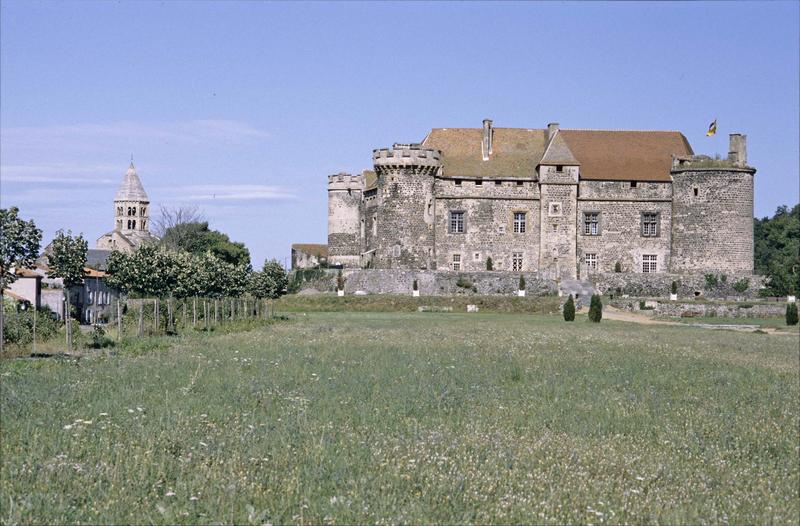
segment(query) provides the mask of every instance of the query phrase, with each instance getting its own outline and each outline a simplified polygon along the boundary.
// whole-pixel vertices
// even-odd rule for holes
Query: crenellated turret
[[[340,173],[328,176],[328,260],[330,265],[349,267],[358,267],[360,262],[360,256],[363,251],[363,203],[364,179],[363,175],[353,175],[345,173]]]
[[[435,267],[434,240],[434,198],[433,191],[434,177],[442,168],[442,151],[415,144],[394,144],[393,147],[373,150],[373,165],[378,178],[378,193],[382,200],[375,230],[377,242],[375,260],[375,266],[382,268],[400,267],[425,269]]]

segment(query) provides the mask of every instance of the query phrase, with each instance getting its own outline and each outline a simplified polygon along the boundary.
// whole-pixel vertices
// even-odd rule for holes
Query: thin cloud
[[[120,172],[119,166],[103,165],[49,164],[34,164],[28,165],[19,164],[15,165],[0,165],[0,179],[4,182],[24,183],[73,184],[112,184],[116,180],[106,176],[111,173]]]
[[[130,144],[148,142],[197,145],[206,144],[222,144],[226,145],[256,142],[270,138],[270,134],[243,121],[218,119],[201,119],[197,120],[169,122],[146,122],[122,121],[111,123],[89,123],[36,127],[14,127],[2,129],[2,143],[5,150],[37,150],[45,147],[49,148],[80,149],[90,145],[101,145],[123,141]]]
[[[295,195],[281,187],[276,186],[264,185],[232,184],[234,185],[191,185],[174,189],[181,194],[182,199],[190,201],[234,201],[279,200],[296,199]]]

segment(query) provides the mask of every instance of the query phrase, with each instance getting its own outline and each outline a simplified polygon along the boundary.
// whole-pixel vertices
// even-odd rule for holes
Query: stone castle
[[[149,200],[132,161],[124,176],[123,181],[114,198],[114,229],[98,238],[96,243],[97,249],[114,250],[119,250],[123,252],[132,252],[143,243],[158,240],[149,232]]]
[[[487,118],[481,128],[434,128],[421,143],[399,144],[373,151],[373,169],[354,176],[344,173],[328,176],[328,264],[348,268],[473,271],[485,270],[535,272],[547,279],[586,279],[590,274],[607,272],[693,274],[715,271],[743,274],[753,273],[753,186],[755,169],[747,165],[746,135],[731,134],[728,158],[718,159],[695,155],[685,136],[677,131],[617,131],[560,129],[556,122],[543,129],[495,128]]]

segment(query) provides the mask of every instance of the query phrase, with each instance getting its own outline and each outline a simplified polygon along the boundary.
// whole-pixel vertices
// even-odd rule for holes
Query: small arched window
[[[132,223],[132,229],[136,229],[136,220],[133,220]]]

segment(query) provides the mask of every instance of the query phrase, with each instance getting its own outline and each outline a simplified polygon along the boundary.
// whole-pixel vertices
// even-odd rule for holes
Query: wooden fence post
[[[121,301],[118,297],[117,302],[117,315],[118,341],[122,341],[123,330]]]
[[[193,327],[196,327],[197,321],[197,298],[193,296],[193,303],[192,301],[193,309]]]

